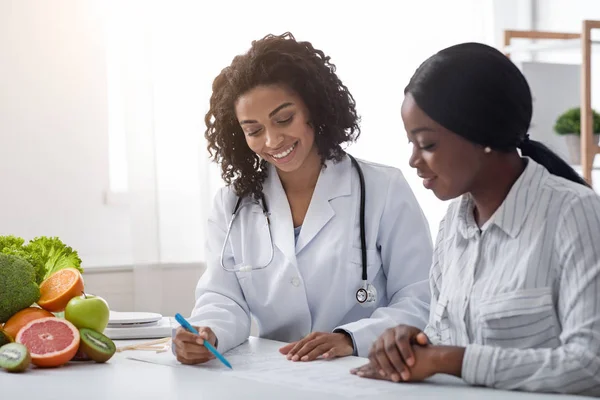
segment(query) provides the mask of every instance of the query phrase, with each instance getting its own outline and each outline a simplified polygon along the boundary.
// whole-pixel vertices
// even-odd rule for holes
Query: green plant
[[[573,134],[580,135],[581,129],[580,130],[581,122],[581,112],[579,107],[575,107],[567,110],[558,117],[554,126],[554,130],[558,135]],[[594,134],[600,134],[600,115],[594,110],[592,110],[593,118],[592,128]]]

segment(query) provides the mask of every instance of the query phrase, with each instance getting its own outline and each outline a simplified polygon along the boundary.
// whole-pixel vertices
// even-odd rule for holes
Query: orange
[[[82,294],[84,290],[84,286],[83,277],[77,269],[73,268],[65,268],[56,272],[41,283],[40,288],[41,296],[37,303],[41,307],[48,311],[57,312],[63,311],[70,300],[74,297]]]
[[[17,338],[16,337],[20,329],[28,323],[33,320],[44,317],[55,317],[52,313],[43,309],[36,307],[28,307],[18,312],[11,317],[9,319],[5,324],[3,330],[7,333],[13,338]]]
[[[31,321],[20,330],[15,341],[26,346],[30,353],[32,363],[39,367],[57,367],[65,364],[71,360],[77,352],[80,342],[80,333],[74,325],[66,320],[54,317],[49,317],[45,318],[41,318]]]

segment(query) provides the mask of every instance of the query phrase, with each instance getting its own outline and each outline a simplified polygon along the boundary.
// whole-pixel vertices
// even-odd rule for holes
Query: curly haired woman
[[[251,315],[257,320],[260,337],[290,342],[279,351],[291,361],[310,361],[318,357],[329,358],[351,355],[367,355],[371,343],[386,329],[401,323],[424,327],[427,321],[429,292],[427,280],[432,256],[432,243],[426,220],[412,192],[398,169],[356,160],[342,149],[343,144],[356,140],[360,132],[354,98],[337,75],[330,58],[307,42],[296,41],[290,33],[279,36],[270,35],[254,42],[247,53],[236,57],[214,80],[210,108],[205,119],[209,153],[222,168],[222,177],[227,185],[217,193],[208,223],[207,270],[198,282],[191,322],[199,328],[201,338],[179,329],[174,333],[173,350],[180,362],[188,364],[204,363],[214,357],[200,344],[207,340],[224,352],[244,342],[250,333]]]

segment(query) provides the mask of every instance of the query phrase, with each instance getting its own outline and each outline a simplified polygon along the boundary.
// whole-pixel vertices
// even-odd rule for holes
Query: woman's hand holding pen
[[[327,359],[352,355],[354,350],[352,340],[350,336],[344,333],[336,333],[314,332],[308,335],[299,341],[290,343],[283,347],[279,350],[282,354],[286,355],[288,360],[297,361],[311,361],[320,356]]]
[[[173,341],[177,358],[177,360],[183,364],[190,364],[188,365],[204,363],[215,358],[215,357],[203,344],[204,340],[206,340],[214,346],[216,346],[217,337],[209,327],[195,327],[198,331],[200,335],[199,336],[187,331],[180,326],[176,331]]]

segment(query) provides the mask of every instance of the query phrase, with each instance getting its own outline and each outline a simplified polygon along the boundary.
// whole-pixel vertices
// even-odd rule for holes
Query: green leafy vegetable
[[[37,237],[33,239],[24,247],[26,252],[30,254],[35,258],[43,261],[45,271],[42,280],[44,280],[54,273],[62,269],[70,267],[75,268],[83,273],[81,266],[82,261],[75,250],[65,244],[57,237]]]
[[[18,257],[26,261],[32,265],[34,269],[36,283],[39,284],[44,280],[54,273],[64,268],[71,267],[78,269],[82,274],[81,260],[75,250],[65,244],[57,237],[36,237],[26,245],[24,239],[13,236],[0,236],[0,253]]]
[[[11,235],[7,235],[9,236],[0,236],[0,249],[9,248],[21,248],[24,244],[24,239],[22,238]]]

